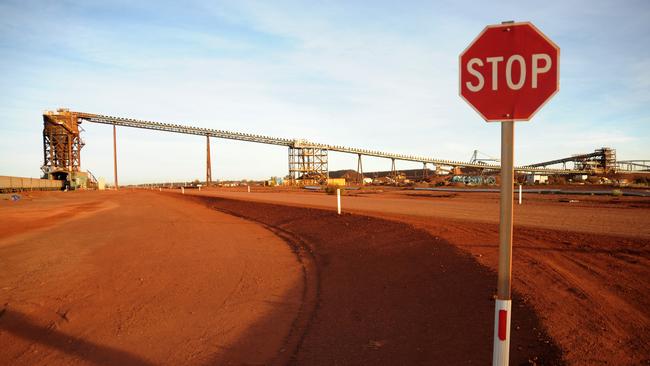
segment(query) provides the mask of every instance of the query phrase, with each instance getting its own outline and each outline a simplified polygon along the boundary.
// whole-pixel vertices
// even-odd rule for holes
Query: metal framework
[[[431,164],[438,171],[442,171],[457,167],[474,168],[496,171],[500,170],[500,165],[486,163],[487,159],[474,159],[470,162],[466,162],[384,152],[380,151],[317,143],[305,140],[278,138],[268,136],[188,126],[183,124],[172,124],[79,112],[71,112],[65,109],[61,109],[56,112],[47,112],[44,116],[47,125],[48,118],[55,121],[65,120],[67,124],[76,126],[83,121],[111,125],[196,135],[212,137],[289,147],[289,175],[293,180],[306,179],[315,179],[322,180],[328,178],[327,154],[331,151],[354,154],[359,157],[359,169],[361,156],[369,156],[390,159],[392,173],[396,176],[395,160],[423,163],[425,169],[427,164]],[[84,143],[78,137],[78,132],[72,136],[78,139],[71,139],[69,143],[63,141],[64,147],[59,148],[60,140],[52,144],[50,134],[46,139],[44,130],[45,166],[61,166],[67,164],[67,156],[71,157],[73,169],[78,169],[80,157],[79,152]],[[554,161],[513,168],[518,171],[554,174],[586,174],[594,172],[590,164],[576,164],[573,169],[544,168],[547,164],[551,166]],[[211,172],[210,163],[208,158],[206,170],[206,182],[211,181]],[[611,167],[611,153],[604,164],[605,167]],[[55,157],[48,157],[53,148],[62,153],[54,153]],[[71,146],[69,155],[65,155],[64,151],[67,145]],[[613,156],[615,167],[615,152]]]
[[[542,162],[529,165],[529,167],[545,167],[557,164],[562,164],[564,170],[566,168],[566,163],[573,163],[573,169],[587,172],[604,173],[616,172],[618,165],[616,159],[616,150],[607,147],[603,147],[596,150],[592,153],[573,155],[569,157]]]
[[[492,162],[499,163],[500,159],[492,157],[488,155],[477,150],[474,150],[473,154],[470,160],[470,163],[473,163],[484,164],[488,162]],[[485,156],[485,158],[483,158],[479,157],[479,153],[480,154]]]
[[[427,163],[436,166],[459,167],[470,167],[499,170],[501,166],[495,165],[474,163],[423,157],[419,156],[390,153],[372,150],[311,142],[306,140],[278,138],[268,136],[196,127],[178,124],[172,124],[101,115],[79,112],[75,112],[79,119],[88,122],[120,126],[146,129],[204,136],[209,135],[213,137],[235,140],[299,148],[305,147],[345,153],[414,162]],[[560,174],[565,173],[585,173],[578,170],[548,169],[523,166],[525,167],[515,167],[515,170],[538,172],[556,173]]]
[[[319,183],[325,181],[329,178],[328,163],[328,152],[326,149],[306,147],[301,147],[297,148],[289,147],[289,174],[290,178],[293,182],[304,181],[311,181]]]
[[[630,171],[631,172],[650,172],[650,160],[627,160],[623,161],[617,161],[616,164],[618,170]]]
[[[43,135],[43,140],[44,162],[41,168],[46,178],[54,179],[58,179],[70,181],[73,173],[79,172],[81,161],[81,150],[84,145],[83,141],[80,136],[80,129],[76,118],[71,118],[70,112],[66,110],[59,110],[58,113],[47,113],[43,115],[44,124]]]

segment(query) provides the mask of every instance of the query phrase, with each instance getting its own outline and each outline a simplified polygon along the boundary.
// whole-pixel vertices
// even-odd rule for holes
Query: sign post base
[[[504,366],[508,365],[509,361],[510,330],[511,312],[511,300],[501,300],[497,299],[495,302],[495,316],[493,356],[493,366]]]

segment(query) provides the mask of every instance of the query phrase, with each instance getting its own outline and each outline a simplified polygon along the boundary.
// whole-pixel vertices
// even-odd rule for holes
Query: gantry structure
[[[80,168],[80,150],[83,144],[79,136],[79,124],[85,122],[185,134],[205,136],[207,141],[206,184],[211,184],[210,137],[288,147],[289,175],[293,181],[322,181],[328,177],[328,153],[332,151],[358,155],[358,168],[363,175],[361,157],[365,156],[382,158],[391,160],[391,171],[396,175],[396,161],[416,162],[421,163],[426,171],[428,165],[437,168],[474,168],[484,171],[500,171],[500,165],[487,163],[477,159],[467,162],[403,154],[312,142],[307,140],[281,138],[262,135],[191,126],[186,124],[165,123],[81,112],[76,112],[65,109],[59,109],[55,112],[45,112],[44,117],[45,122],[44,137],[45,165],[43,170],[54,171],[69,166],[72,170]],[[588,164],[576,165],[573,169],[561,168],[548,168],[544,165],[553,165],[549,162],[515,167],[515,171],[535,173],[560,174],[588,174],[593,172],[593,167]],[[65,131],[60,139],[53,144],[53,136],[49,131],[56,126],[61,126]]]
[[[44,126],[43,131],[43,146],[44,162],[41,168],[45,178],[61,180],[70,180],[72,176],[80,171],[81,159],[81,149],[85,145],[80,135],[80,128],[76,120],[70,118],[64,113],[55,113],[49,112],[43,115]]]
[[[616,155],[616,150],[608,147],[603,147],[591,153],[573,155],[569,157],[542,162],[528,165],[531,167],[546,167],[559,164],[562,164],[562,170],[567,168],[567,163],[573,163],[573,169],[588,171],[595,173],[602,174],[612,173],[618,170],[619,165],[617,164]]]

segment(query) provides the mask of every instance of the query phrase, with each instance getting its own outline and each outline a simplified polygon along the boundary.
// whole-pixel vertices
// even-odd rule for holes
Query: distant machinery
[[[87,174],[80,171],[80,153],[83,143],[79,135],[81,122],[88,122],[112,125],[114,130],[114,166],[115,183],[117,187],[117,168],[115,127],[120,126],[170,132],[205,136],[207,141],[206,152],[206,181],[208,185],[212,179],[210,157],[210,137],[282,146],[288,147],[289,176],[292,181],[305,183],[326,181],[329,176],[328,163],[328,153],[332,151],[358,155],[358,173],[363,177],[361,157],[368,156],[390,159],[392,176],[397,176],[396,160],[423,163],[423,175],[428,174],[428,163],[438,172],[446,172],[455,171],[461,168],[472,168],[484,171],[499,171],[500,165],[488,163],[498,163],[499,159],[488,157],[479,157],[479,151],[475,151],[470,162],[455,161],[392,153],[334,145],[330,145],[295,139],[278,138],[260,135],[156,122],[70,111],[66,109],[59,109],[55,112],[44,113],[44,161],[43,170],[46,176],[66,180],[73,184],[79,184],[79,179],[88,178]],[[602,166],[605,172],[616,168],[615,150],[604,148],[593,153],[515,168],[514,170],[531,173],[554,174],[588,174]],[[544,168],[557,163],[563,163],[563,168]],[[566,164],[569,160],[575,163],[573,169],[567,169]]]
[[[650,172],[650,160],[626,160],[622,161],[616,161],[617,170],[621,170],[629,172]]]
[[[307,144],[303,147],[303,141],[296,140],[293,146],[289,146],[289,176],[292,181],[309,181],[320,182],[329,179],[328,160],[328,153],[327,149],[311,147]]]
[[[67,180],[70,175],[74,172],[78,172],[80,167],[80,152],[84,144],[80,136],[80,131],[77,118],[71,118],[72,114],[68,110],[60,109],[57,113],[49,112],[43,115],[44,123],[43,135],[44,155],[44,163],[41,169],[46,176],[51,179]]]
[[[43,116],[44,125],[43,132],[43,142],[44,162],[41,168],[44,174],[43,178],[65,181],[65,185],[70,188],[83,187],[94,184],[94,178],[87,173],[80,170],[81,162],[81,150],[84,144],[79,132],[83,131],[79,125],[80,121],[77,114],[66,109],[60,109],[56,112],[46,112]]]
[[[494,158],[488,155],[477,150],[474,150],[473,154],[470,160],[470,163],[485,164],[489,162],[495,163],[499,163],[501,159],[495,158]],[[485,157],[479,157],[479,154],[483,155]]]
[[[573,170],[578,170],[587,172],[593,174],[601,174],[616,173],[618,166],[616,158],[616,150],[607,147],[603,147],[596,150],[592,153],[573,155],[569,157],[538,163],[528,165],[528,167],[546,167],[558,164],[562,164],[563,168],[561,169],[566,169],[566,163],[573,163]]]

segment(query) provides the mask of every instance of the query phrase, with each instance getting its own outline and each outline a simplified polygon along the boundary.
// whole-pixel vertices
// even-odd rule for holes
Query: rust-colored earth
[[[321,193],[207,190],[183,196],[174,191],[77,192],[36,194],[17,202],[0,201],[0,363],[48,365],[256,364],[344,365],[489,364],[491,357],[497,237],[498,195],[477,193],[389,192],[343,196],[344,216],[334,213],[335,198]],[[559,202],[560,197],[528,196],[523,206],[517,208],[513,265],[514,287],[511,364],[642,364],[650,361],[649,280],[650,200],[644,198],[581,196],[578,202]]]
[[[579,365],[604,364],[650,364],[650,258],[650,199],[641,197],[526,194],[521,206],[515,204],[515,221],[513,259],[513,287],[541,318],[545,329],[561,349],[563,362]],[[498,220],[498,193],[470,193],[395,191],[368,191],[347,192],[342,198],[343,211],[404,222],[445,240],[457,248],[472,255],[477,262],[494,271],[497,266]],[[335,211],[336,197],[317,192],[287,193],[255,189],[251,194],[237,188],[192,193],[203,196],[214,196],[273,203],[324,208]]]

